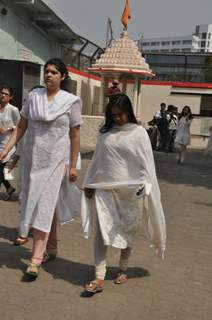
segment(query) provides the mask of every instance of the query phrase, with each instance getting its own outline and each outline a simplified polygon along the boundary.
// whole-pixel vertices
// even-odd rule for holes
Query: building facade
[[[141,51],[147,53],[156,53],[161,52],[159,53],[170,52],[174,53],[183,52],[212,52],[212,24],[203,24],[201,25],[196,25],[194,34],[185,36],[171,37],[149,38],[142,37],[136,41]]]
[[[20,108],[29,91],[36,85],[42,83],[42,67],[48,59],[55,57],[59,57],[69,66],[74,66],[75,68],[82,69],[90,65],[95,58],[102,49],[98,46],[86,39],[78,35],[46,5],[44,1],[38,0],[0,0],[0,84],[7,83],[13,87],[15,94],[14,103]]]
[[[212,83],[212,53],[146,53],[145,57],[151,68],[156,74],[154,80],[191,82],[196,83]]]

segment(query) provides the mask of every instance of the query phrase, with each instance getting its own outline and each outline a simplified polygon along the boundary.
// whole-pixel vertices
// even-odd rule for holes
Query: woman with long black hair
[[[189,106],[184,106],[181,113],[179,117],[176,134],[175,141],[175,146],[177,154],[177,160],[179,164],[183,164],[185,158],[185,154],[187,146],[190,144],[191,136],[190,132],[190,128],[192,121],[193,117]]]
[[[106,106],[105,122],[100,131],[95,152],[92,160],[87,170],[84,181],[84,192],[82,200],[82,221],[85,237],[89,237],[94,223],[96,233],[94,242],[95,262],[95,279],[85,286],[85,293],[92,294],[102,291],[104,284],[104,280],[106,273],[106,254],[108,246],[112,246],[121,250],[119,265],[119,269],[115,283],[120,284],[127,282],[127,271],[128,263],[132,248],[138,233],[143,234],[155,248],[158,255],[163,257],[165,246],[166,236],[164,215],[160,197],[160,192],[156,176],[152,150],[149,138],[145,129],[137,123],[130,99],[124,94],[119,94]]]
[[[21,138],[25,134],[24,148],[22,158],[23,172],[22,179],[22,189],[21,212],[20,234],[27,236],[30,228],[33,227],[33,249],[31,261],[26,271],[26,274],[35,278],[38,276],[39,267],[43,261],[54,259],[57,253],[57,225],[56,208],[58,204],[59,195],[66,171],[69,176],[70,181],[76,181],[77,177],[77,172],[76,168],[80,145],[80,126],[82,122],[81,115],[81,99],[61,89],[68,77],[68,72],[63,62],[57,58],[48,60],[44,67],[44,76],[45,88],[38,88],[30,92],[29,96],[21,111],[21,119],[13,133],[11,138],[0,155],[0,161],[5,158],[8,153],[12,148]]]

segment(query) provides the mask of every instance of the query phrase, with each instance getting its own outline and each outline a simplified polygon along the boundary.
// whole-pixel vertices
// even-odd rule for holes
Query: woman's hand
[[[72,183],[73,182],[77,180],[77,170],[74,168],[70,168],[69,175],[69,179]]]
[[[84,192],[86,197],[90,199],[91,199],[95,191],[95,189],[85,188],[84,187]]]
[[[2,160],[6,157],[8,153],[7,149],[2,149],[4,150],[0,150],[0,162],[2,162]]]

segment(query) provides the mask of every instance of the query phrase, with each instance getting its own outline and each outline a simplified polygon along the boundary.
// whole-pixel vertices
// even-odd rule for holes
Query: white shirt
[[[0,112],[0,127],[5,129],[12,128],[16,127],[16,126],[20,119],[20,114],[18,108],[8,103],[4,108],[3,112]],[[9,140],[12,133],[12,130],[9,130],[3,133],[0,133],[0,149],[3,149]],[[11,156],[15,151],[15,146],[9,153],[5,159],[4,158],[4,162],[7,162]]]

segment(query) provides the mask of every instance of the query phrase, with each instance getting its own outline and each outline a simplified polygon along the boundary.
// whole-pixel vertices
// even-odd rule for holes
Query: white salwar
[[[133,246],[138,233],[144,236],[155,248],[158,255],[162,257],[165,249],[166,235],[165,219],[160,196],[160,192],[156,176],[153,154],[149,138],[144,128],[135,124],[130,123],[123,126],[116,126],[110,131],[99,136],[95,153],[86,173],[84,181],[84,187],[95,189],[95,195],[90,199],[86,198],[83,193],[81,211],[83,228],[85,237],[88,238],[92,232],[92,224],[96,214],[104,244],[123,249]],[[140,189],[143,189],[140,195],[137,194]]]
[[[65,168],[70,157],[70,127],[75,127],[82,124],[81,113],[81,102],[80,98],[62,90],[59,91],[51,101],[48,101],[46,89],[44,88],[34,89],[29,95],[29,98],[23,107],[21,113],[23,117],[28,119],[28,127],[25,136],[22,159],[22,190],[21,213],[20,234],[27,236],[30,226],[46,233],[50,232],[52,222],[57,204],[58,198],[63,199],[59,194],[64,176]],[[64,222],[63,211],[57,212],[58,220]],[[79,202],[79,192],[76,196]],[[74,210],[73,215],[77,214]],[[70,204],[70,213],[72,208]],[[70,214],[68,219],[70,221]]]

